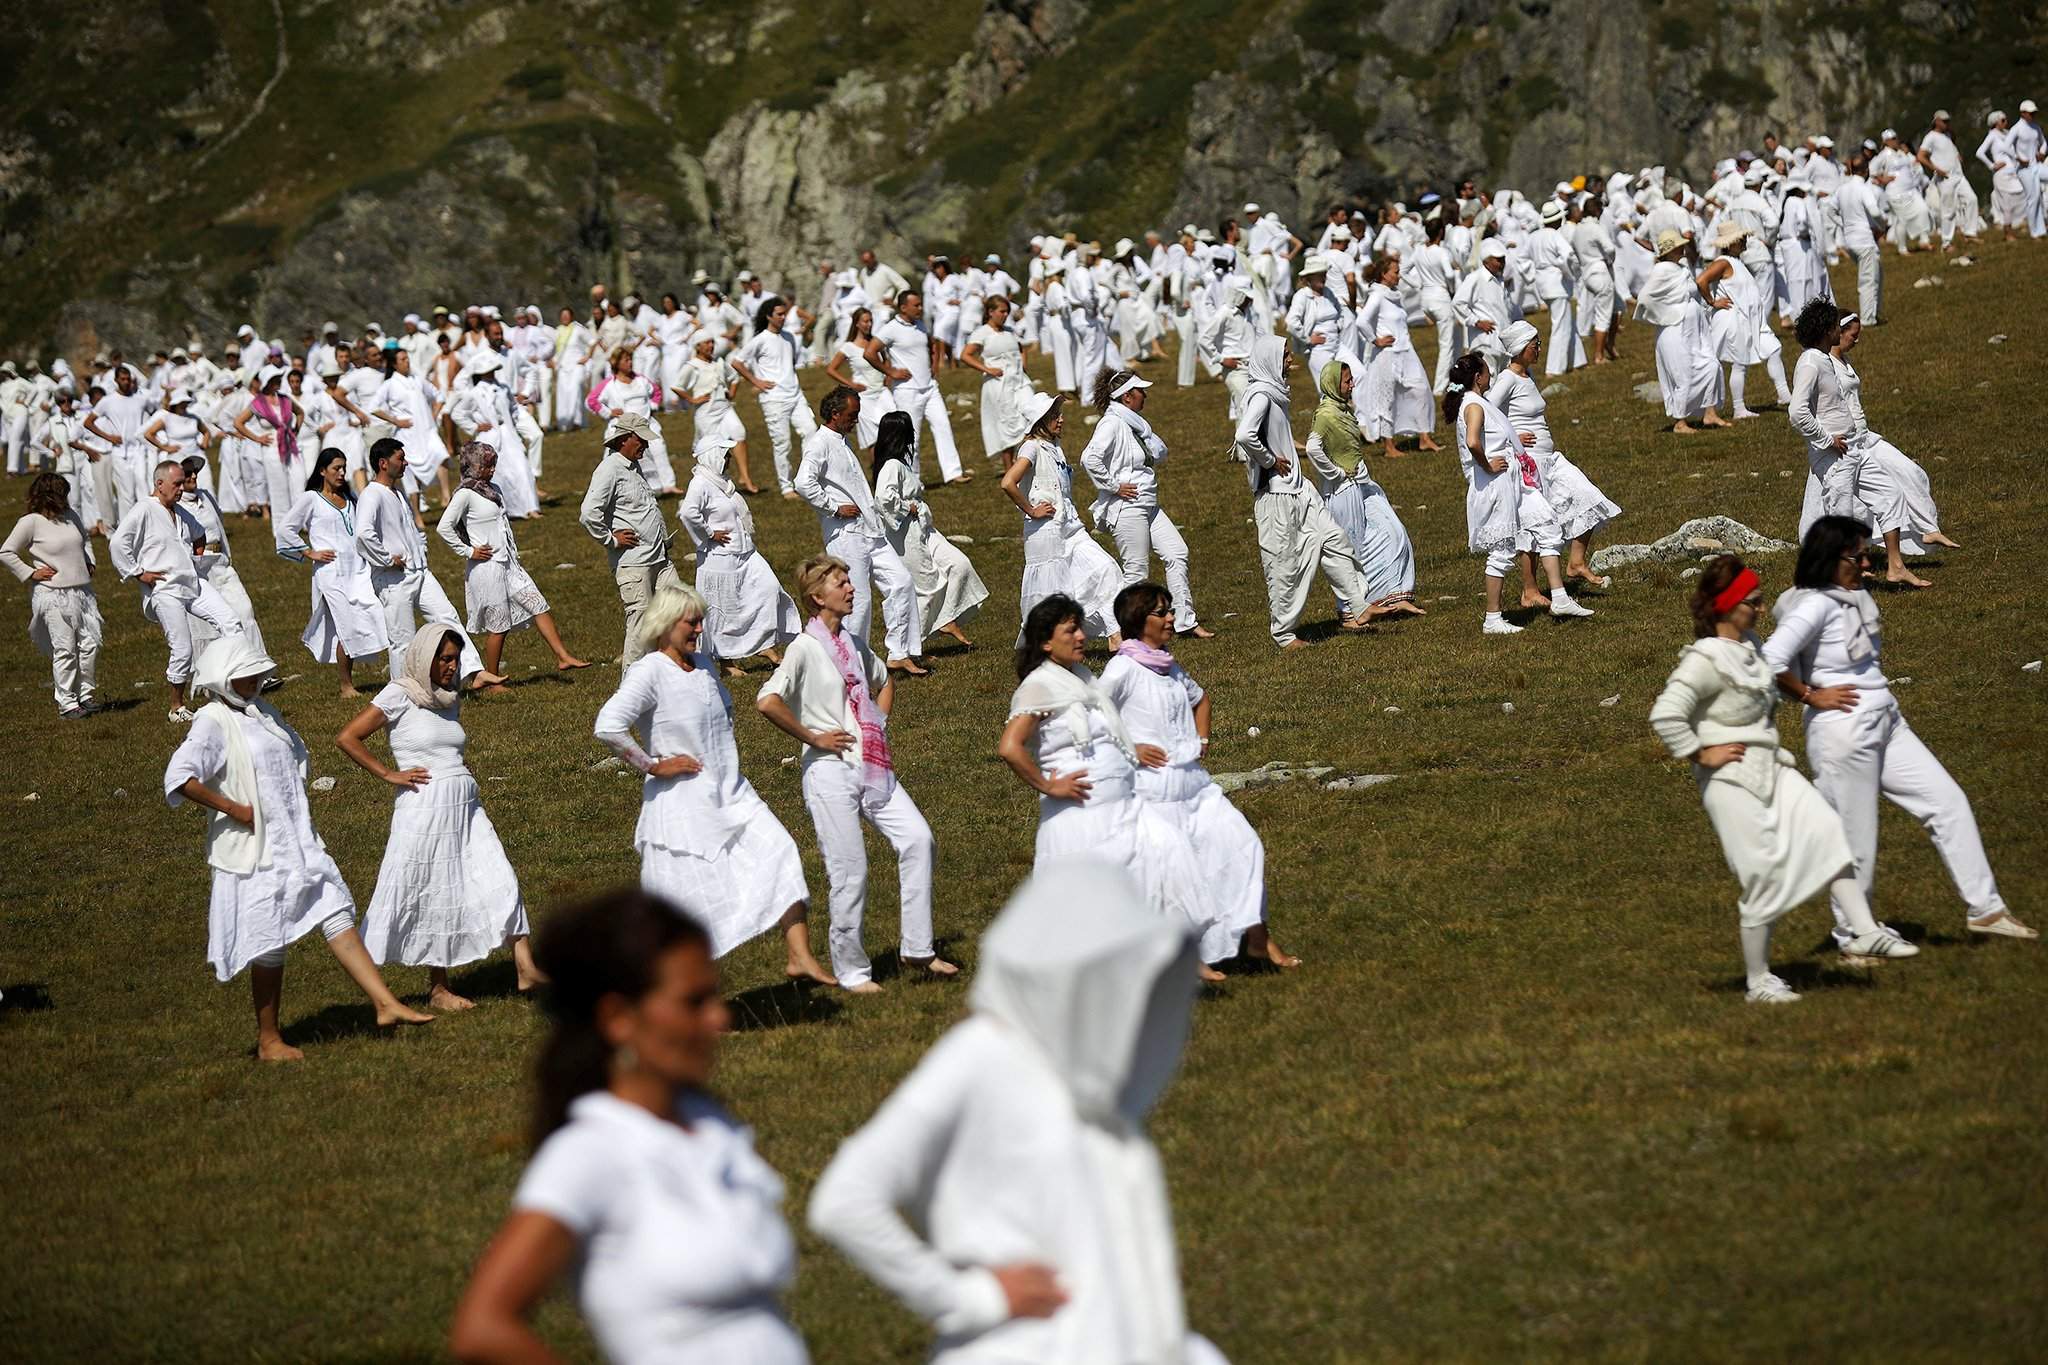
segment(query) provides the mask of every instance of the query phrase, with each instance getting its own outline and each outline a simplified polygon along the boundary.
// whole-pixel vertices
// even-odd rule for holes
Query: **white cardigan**
[[[824,645],[807,633],[800,633],[785,647],[783,659],[757,695],[781,697],[803,727],[814,732],[841,730],[853,735],[853,745],[839,753],[809,745],[804,748],[803,767],[822,761],[839,761],[858,768],[862,753],[859,727],[851,711],[842,674]],[[886,666],[873,654],[867,643],[842,632],[852,643],[861,662],[870,692],[877,692],[889,681]]]

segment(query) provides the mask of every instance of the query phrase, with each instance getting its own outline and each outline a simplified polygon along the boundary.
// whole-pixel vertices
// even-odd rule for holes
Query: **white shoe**
[[[1846,965],[1873,965],[1881,960],[1909,958],[1919,955],[1919,948],[1906,940],[1888,926],[1881,924],[1867,933],[1856,937],[1840,946],[1840,960]]]
[[[185,706],[181,705],[169,711],[167,717],[170,723],[183,725],[192,723],[196,718],[195,713]]]
[[[1989,936],[2002,936],[2025,940],[2038,940],[2038,932],[2019,921],[2007,911],[2000,910],[1982,918],[1969,918],[1966,925],[1969,932]]]
[[[1745,997],[1746,1003],[1769,1004],[1784,1004],[1796,1002],[1801,999],[1800,995],[1792,990],[1782,979],[1773,974],[1767,974],[1761,982],[1748,988]]]
[[[1565,591],[1553,591],[1549,611],[1553,617],[1564,618],[1592,617],[1596,613],[1580,604]]]
[[[1523,628],[1499,616],[1489,616],[1483,619],[1482,630],[1483,635],[1510,635],[1522,632]]]

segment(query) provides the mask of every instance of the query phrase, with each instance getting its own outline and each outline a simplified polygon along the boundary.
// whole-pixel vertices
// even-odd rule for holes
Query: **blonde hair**
[[[705,614],[705,602],[691,587],[680,585],[673,588],[665,588],[655,592],[644,609],[639,625],[639,640],[648,651],[662,649],[668,635],[679,620],[703,621]]]
[[[829,554],[820,553],[807,558],[797,566],[794,576],[800,612],[811,613],[816,609],[813,597],[835,571],[850,574],[847,564],[842,560]]]

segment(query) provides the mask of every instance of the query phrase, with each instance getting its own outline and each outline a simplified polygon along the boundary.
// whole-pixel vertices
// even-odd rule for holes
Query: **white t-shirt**
[[[599,1090],[572,1102],[569,1122],[547,1138],[533,1157],[512,1199],[515,1210],[545,1214],[574,1233],[582,1249],[574,1271],[577,1300],[607,1359],[617,1365],[807,1365],[807,1352],[776,1301],[795,1276],[795,1246],[781,1211],[784,1184],[753,1149],[751,1134],[706,1096],[681,1097],[673,1123]]]
[[[771,391],[778,399],[801,399],[801,392],[797,379],[797,362],[802,350],[801,339],[786,325],[782,332],[759,332],[731,355],[733,361],[745,365],[756,377],[773,386]]]
[[[123,395],[116,390],[105,393],[92,408],[97,424],[114,435],[124,444],[138,444],[147,419],[151,401],[146,390],[139,386],[133,394]]]
[[[896,382],[905,387],[922,387],[933,383],[930,362],[930,334],[921,324],[911,324],[898,317],[893,317],[875,328],[874,335],[886,348],[891,365],[909,372],[909,378]]]

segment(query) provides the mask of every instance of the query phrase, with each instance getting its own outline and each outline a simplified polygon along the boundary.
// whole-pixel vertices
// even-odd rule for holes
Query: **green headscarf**
[[[1355,474],[1363,458],[1364,438],[1351,403],[1341,394],[1341,381],[1345,361],[1333,360],[1325,364],[1319,376],[1319,401],[1310,434],[1320,436],[1323,450],[1328,459],[1347,475]]]

